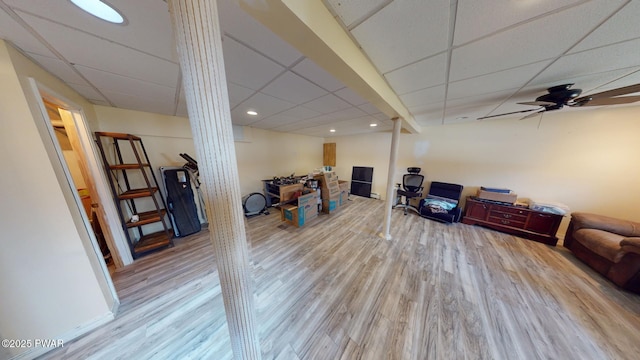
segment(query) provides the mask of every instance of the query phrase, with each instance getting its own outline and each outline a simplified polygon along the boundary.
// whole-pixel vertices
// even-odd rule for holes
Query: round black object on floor
[[[243,199],[243,207],[246,217],[248,217],[264,213],[265,215],[269,213],[266,206],[266,199],[264,195],[260,193],[255,192],[250,194]]]

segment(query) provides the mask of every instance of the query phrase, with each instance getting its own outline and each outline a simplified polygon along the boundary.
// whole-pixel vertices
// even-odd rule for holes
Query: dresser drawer
[[[525,216],[526,217],[530,211],[528,209],[524,208],[517,207],[513,207],[498,205],[494,204],[493,206],[492,204],[492,210],[513,214]]]
[[[501,213],[497,213],[492,211],[488,219],[489,222],[494,223],[500,225],[513,227],[523,229],[526,223],[526,217],[523,219],[513,219],[515,218],[508,219],[502,216],[501,217]]]
[[[498,218],[503,219],[510,220],[512,221],[525,223],[527,219],[527,214],[526,213],[523,215],[512,212],[506,212],[501,210],[503,209],[491,209],[490,213],[490,217]]]

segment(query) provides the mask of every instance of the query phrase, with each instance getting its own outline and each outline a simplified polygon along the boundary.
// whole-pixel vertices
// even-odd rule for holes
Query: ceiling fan
[[[575,84],[564,84],[551,87],[547,89],[547,94],[537,97],[533,102],[520,102],[517,104],[538,106],[538,108],[487,116],[478,118],[478,120],[520,113],[534,112],[522,118],[523,119],[531,117],[543,112],[562,109],[565,105],[573,107],[613,105],[626,104],[640,101],[640,95],[636,96],[622,96],[625,95],[640,92],[640,84],[636,84],[589,95],[580,97],[582,89],[570,89]]]

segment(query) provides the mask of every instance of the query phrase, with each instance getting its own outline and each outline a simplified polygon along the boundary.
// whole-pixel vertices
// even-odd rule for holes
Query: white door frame
[[[86,248],[93,249],[87,252],[96,275],[102,274],[104,279],[98,279],[106,295],[110,294],[113,302],[113,313],[115,314],[119,305],[119,299],[108,269],[92,229],[87,215],[83,209],[81,200],[74,188],[74,183],[58,142],[54,140],[56,136],[50,122],[45,105],[42,98],[61,105],[67,109],[72,115],[73,119],[89,170],[97,192],[113,237],[113,243],[117,248],[117,252],[123,264],[126,265],[133,262],[115,205],[112,200],[111,192],[102,168],[102,164],[97,155],[96,147],[86,122],[84,113],[81,107],[38,82],[32,78],[28,78],[33,92],[43,116],[51,144],[55,150],[54,158],[60,159],[59,164],[53,166],[61,166],[67,179],[69,187],[61,186],[62,192],[70,192],[75,200],[76,206],[69,206],[72,214],[81,216],[84,226],[78,226],[79,234],[88,236],[81,236]]]

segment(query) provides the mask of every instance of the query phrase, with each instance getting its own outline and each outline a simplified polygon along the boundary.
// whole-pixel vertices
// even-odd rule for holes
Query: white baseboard
[[[50,339],[61,340],[65,344],[113,320],[115,317],[113,312],[108,312],[75,328],[68,332],[60,335],[51,337]],[[20,354],[18,354],[8,360],[33,359],[55,349],[55,348],[34,347]]]

